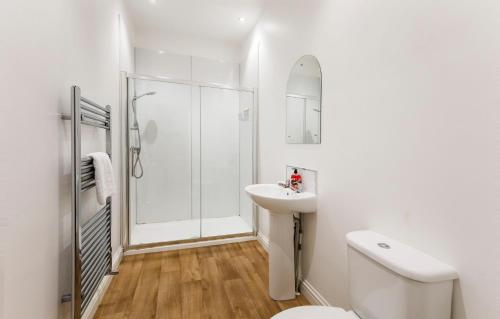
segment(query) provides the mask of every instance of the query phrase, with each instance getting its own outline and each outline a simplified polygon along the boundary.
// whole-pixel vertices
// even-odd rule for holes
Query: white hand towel
[[[107,153],[101,152],[96,152],[86,155],[93,159],[93,163],[95,171],[95,179],[97,199],[100,205],[104,205],[108,197],[115,194],[115,185],[112,164],[110,159]]]

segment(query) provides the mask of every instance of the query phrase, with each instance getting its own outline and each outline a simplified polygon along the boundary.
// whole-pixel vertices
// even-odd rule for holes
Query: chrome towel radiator
[[[74,319],[80,319],[88,306],[104,277],[112,273],[111,222],[111,199],[108,198],[106,204],[93,216],[85,223],[81,223],[81,194],[86,191],[95,187],[95,179],[93,162],[91,158],[81,156],[81,125],[88,125],[106,130],[106,152],[111,156],[111,106],[103,107],[92,101],[81,96],[81,89],[74,85],[71,89],[71,115],[62,117],[71,120],[72,182],[72,231],[74,240],[73,249],[73,267],[74,281],[72,287],[72,296],[66,296],[62,299],[72,299],[72,311]]]

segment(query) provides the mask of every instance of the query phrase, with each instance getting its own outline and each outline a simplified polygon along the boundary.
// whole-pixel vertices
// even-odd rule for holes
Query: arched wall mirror
[[[286,142],[289,144],[321,144],[321,107],[322,85],[322,76],[319,62],[316,57],[309,55],[305,55],[296,62],[291,71],[288,79],[286,95]]]

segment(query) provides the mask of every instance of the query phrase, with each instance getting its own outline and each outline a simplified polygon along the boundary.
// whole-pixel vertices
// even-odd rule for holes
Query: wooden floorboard
[[[268,259],[267,254],[257,241],[249,241],[224,245],[140,255],[126,256],[121,263],[119,275],[114,277],[95,315],[95,319],[212,319],[268,319],[284,309],[308,304],[307,300],[302,296],[290,301],[275,302],[268,296]]]

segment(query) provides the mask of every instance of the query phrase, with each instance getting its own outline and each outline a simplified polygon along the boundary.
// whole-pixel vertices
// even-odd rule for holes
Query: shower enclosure
[[[171,80],[163,78],[128,75],[127,80],[128,104],[127,130],[128,156],[128,238],[130,246],[207,238],[219,238],[254,234],[254,211],[252,203],[244,194],[243,188],[254,181],[254,91],[250,89],[233,88],[214,84]]]

